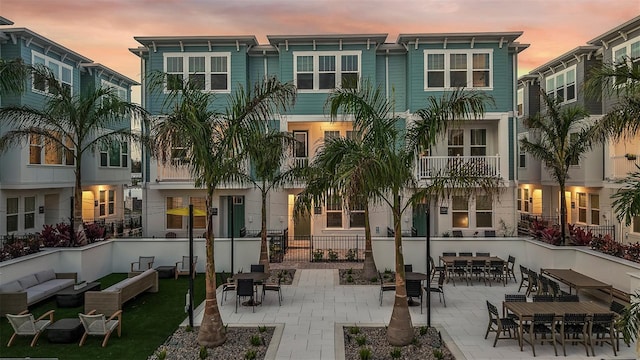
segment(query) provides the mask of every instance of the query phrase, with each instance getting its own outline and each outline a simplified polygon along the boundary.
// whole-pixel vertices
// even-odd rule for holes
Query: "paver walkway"
[[[268,292],[262,306],[257,307],[253,314],[250,307],[240,307],[235,314],[234,292],[229,293],[227,301],[220,308],[224,324],[285,324],[275,359],[306,360],[340,359],[340,352],[335,349],[335,323],[385,324],[389,321],[393,303],[393,293],[385,293],[382,307],[378,303],[379,285],[366,286],[338,285],[338,269],[302,269],[297,271],[293,285],[283,286],[283,304],[279,307],[276,293]],[[533,359],[531,349],[527,345],[521,353],[515,340],[500,340],[494,349],[492,338],[484,339],[488,318],[485,300],[489,300],[500,308],[505,294],[517,293],[518,286],[512,282],[505,287],[494,283],[492,287],[477,284],[473,286],[445,284],[447,308],[440,304],[436,293],[432,300],[432,325],[441,325],[467,359]],[[635,345],[628,347],[621,343],[621,350],[615,358],[610,347],[596,347],[596,359],[635,359]],[[567,346],[567,359],[588,359],[582,346]],[[536,346],[537,359],[556,359],[551,345]],[[419,307],[411,307],[412,320],[415,326],[426,325],[426,308],[421,315]],[[202,313],[197,313],[194,321],[197,326],[201,321]],[[217,299],[222,300],[220,288]],[[558,354],[563,355],[560,345]]]

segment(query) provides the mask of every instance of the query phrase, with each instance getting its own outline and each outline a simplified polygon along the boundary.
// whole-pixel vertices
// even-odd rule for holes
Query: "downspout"
[[[387,100],[389,100],[390,93],[389,78],[389,57],[388,59],[389,54],[389,50],[387,48],[385,56],[385,88]]]
[[[513,134],[512,133],[513,141],[512,150],[513,156],[512,163],[514,176],[513,176],[512,199],[517,199],[517,194],[519,182],[518,173],[518,165],[517,161],[518,157],[518,137],[517,106],[517,88],[518,84],[517,71],[517,64],[518,49],[515,47],[514,55],[512,59],[513,66],[512,67],[513,71],[512,90],[512,112]],[[517,211],[513,211],[513,223],[515,228],[517,229],[518,219]],[[514,203],[514,207],[517,208]]]
[[[142,194],[144,202],[145,203],[144,208],[147,213],[142,217],[143,221],[141,224],[143,231],[143,235],[147,235],[148,223],[148,189],[149,173],[147,170],[147,164],[144,146],[141,146],[141,159],[142,183]],[[141,53],[141,77],[143,77],[141,80],[141,106],[145,109],[147,109],[146,98],[146,70],[145,61]],[[144,135],[147,130],[144,127],[144,121],[141,121],[141,134]]]

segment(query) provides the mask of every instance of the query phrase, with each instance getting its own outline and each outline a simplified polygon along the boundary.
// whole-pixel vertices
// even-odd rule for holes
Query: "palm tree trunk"
[[[74,240],[78,245],[85,245],[86,241],[86,237],[82,237],[83,240],[78,239],[75,235],[77,230],[80,226],[81,231],[84,231],[82,213],[82,192],[81,169],[81,157],[75,157],[76,164],[75,169],[75,182],[73,208],[73,221],[74,225],[72,229],[70,230]],[[78,243],[79,240],[85,243]]]
[[[414,336],[413,327],[409,310],[408,305],[406,289],[406,281],[404,269],[404,262],[402,246],[401,223],[401,215],[399,211],[400,206],[398,196],[394,194],[394,228],[395,234],[394,239],[395,245],[396,267],[396,287],[394,304],[392,314],[389,325],[387,329],[387,337],[390,344],[394,346],[404,346],[409,344],[412,340]]]
[[[270,273],[268,252],[267,247],[267,235],[266,212],[266,204],[267,196],[266,192],[262,191],[261,198],[261,246],[259,264],[264,265],[264,269],[265,273]]]
[[[366,279],[373,279],[377,277],[377,269],[375,264],[375,260],[373,256],[372,247],[372,239],[370,223],[368,201],[365,205],[364,213],[365,239],[365,253],[363,269],[363,277]]]
[[[212,215],[210,212],[212,208],[213,190],[208,188],[206,201],[207,207],[206,236],[206,258],[205,281],[206,290],[205,299],[204,314],[198,334],[197,340],[200,345],[207,347],[215,347],[223,344],[226,340],[226,333],[224,330],[222,319],[219,311],[216,294],[216,283],[214,253],[214,240],[213,227],[211,219]]]
[[[565,193],[565,185],[564,183],[560,183],[560,212],[561,210],[560,216],[561,236],[561,240],[560,244],[563,245],[565,244],[566,229],[565,231],[567,220],[567,213]]]

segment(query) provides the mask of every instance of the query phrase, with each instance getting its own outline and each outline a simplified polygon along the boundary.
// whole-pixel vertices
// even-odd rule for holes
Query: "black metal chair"
[[[420,306],[420,310],[422,314],[422,307],[423,289],[421,284],[421,280],[406,280],[406,285],[407,297],[411,299],[409,300],[411,301],[415,298],[419,298]]]
[[[507,279],[513,278],[515,283],[517,283],[517,279],[515,273],[515,257],[510,255],[509,254],[507,263],[506,272]]]
[[[496,306],[492,304],[488,301],[486,301],[488,309],[489,321],[487,329],[485,335],[486,340],[490,332],[495,332],[496,336],[493,345],[495,347],[499,339],[514,339],[518,340],[518,330],[519,326],[513,319],[506,317],[500,318]],[[508,337],[501,337],[500,335],[508,332]]]
[[[519,287],[518,292],[520,291],[522,287],[526,286],[524,290],[528,290],[529,283],[529,279],[528,276],[529,270],[525,267],[523,265],[519,265],[520,270],[521,274],[521,281]]]
[[[238,305],[241,298],[249,297],[249,300],[252,306],[252,311],[255,312],[255,307],[256,303],[254,295],[254,284],[253,279],[237,279],[236,296],[236,308],[235,310],[237,314]]]
[[[559,324],[556,324],[556,332],[559,333],[561,338],[564,356],[566,356],[566,349],[565,344],[568,339],[574,344],[577,343],[582,343],[584,346],[586,351],[586,355],[589,356],[588,339],[588,321],[587,314],[582,313],[578,314],[565,313],[562,320]]]
[[[404,268],[405,273],[408,272],[413,272],[413,269],[412,264],[406,264],[405,263]]]
[[[278,296],[279,306],[281,306],[282,296],[281,285],[282,279],[280,278],[279,277],[277,283],[273,283],[265,282],[262,287],[262,301],[264,301],[266,291],[274,291],[278,293]]]
[[[533,315],[532,321],[529,324],[529,326],[524,326],[524,331],[529,334],[529,339],[523,338],[521,345],[521,352],[522,350],[522,345],[526,340],[531,346],[534,357],[536,356],[535,351],[536,335],[542,335],[540,342],[542,345],[545,341],[553,343],[555,354],[557,356],[556,338],[555,315],[554,313],[537,313]],[[547,335],[551,335],[551,339],[546,339]]]
[[[489,274],[494,280],[498,280],[502,282],[504,287],[506,284],[505,262],[501,260],[492,260],[489,264]],[[491,287],[491,280],[489,283]]]
[[[487,284],[487,280],[488,270],[486,261],[482,260],[472,260],[471,265],[471,277],[475,276],[478,281],[481,277],[485,285]]]
[[[424,290],[433,293],[438,293],[439,297],[441,303],[444,303],[444,307],[446,308],[446,300],[444,294],[444,282],[446,277],[445,274],[444,270],[440,270],[437,282],[437,285],[433,284],[430,284],[430,286],[426,286],[425,285]],[[427,305],[430,306],[430,304]]]
[[[379,296],[380,306],[382,305],[383,295],[384,291],[394,291],[394,293],[396,289],[396,285],[394,279],[390,279],[392,280],[390,282],[386,282],[381,272],[378,272],[378,274],[380,285],[380,289]]]
[[[452,268],[450,272],[453,276],[450,277],[453,281],[454,287],[456,283],[454,278],[464,278],[468,286],[468,262],[465,260],[454,260]]]
[[[594,346],[593,348],[594,341],[594,337],[596,338],[595,342],[599,342],[602,344],[606,343],[611,345],[615,356],[617,356],[616,346],[614,341],[617,337],[615,330],[615,313],[597,313],[592,315],[591,321],[589,323],[589,330],[590,346],[593,356],[595,356]]]

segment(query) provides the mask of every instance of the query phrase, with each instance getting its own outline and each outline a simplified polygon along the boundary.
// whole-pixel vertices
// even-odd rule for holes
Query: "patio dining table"
[[[613,301],[613,288],[611,284],[608,284],[575,271],[571,269],[541,269],[541,273],[557,280],[569,286],[570,293],[572,288],[574,288],[577,295],[581,289],[595,289],[608,291],[610,295],[610,302]]]
[[[527,321],[532,320],[534,314],[539,313],[554,313],[559,321],[565,313],[584,313],[590,315],[597,313],[611,313],[608,307],[589,301],[583,301],[581,302],[503,302],[503,309],[507,309],[514,314],[520,319],[519,336],[519,343],[521,350],[523,346],[522,342],[523,330],[523,324]]]
[[[232,280],[236,281],[239,279],[252,279],[254,282],[254,286],[257,281],[263,281],[268,279],[270,275],[269,273],[261,272],[244,272],[242,273],[238,273],[233,275]],[[250,300],[242,303],[242,305],[248,306],[259,305],[262,303],[257,299],[255,299],[253,304]],[[237,289],[237,284],[236,287]]]

